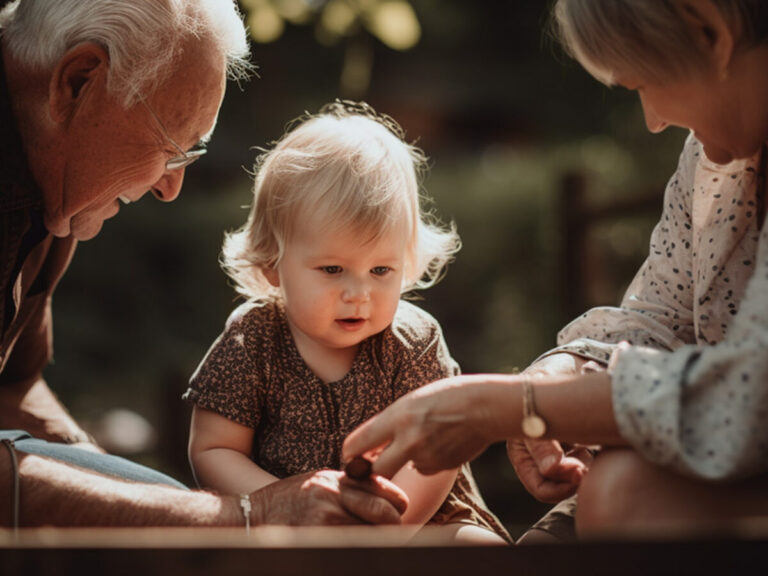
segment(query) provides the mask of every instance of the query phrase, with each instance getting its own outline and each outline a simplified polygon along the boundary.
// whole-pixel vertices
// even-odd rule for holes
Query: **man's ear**
[[[710,0],[685,0],[677,5],[681,16],[691,31],[691,35],[700,51],[707,56],[714,67],[718,77],[723,78],[727,76],[727,71],[732,59],[738,31],[733,29],[733,24],[727,20],[720,9]]]
[[[73,113],[86,94],[93,89],[95,83],[100,81],[105,84],[109,67],[109,57],[107,51],[100,45],[93,43],[82,43],[67,51],[54,67],[49,86],[49,105],[52,118],[58,122],[66,121]]]
[[[271,285],[276,288],[280,287],[280,282],[279,273],[276,266],[270,266],[262,268],[262,272],[264,276]]]

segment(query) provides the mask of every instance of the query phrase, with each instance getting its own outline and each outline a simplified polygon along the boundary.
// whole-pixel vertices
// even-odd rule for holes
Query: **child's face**
[[[407,236],[399,226],[372,241],[353,231],[328,231],[326,225],[317,218],[305,219],[286,245],[283,257],[276,269],[267,272],[266,276],[271,283],[281,289],[291,330],[299,350],[305,357],[328,354],[354,348],[363,340],[384,330],[392,321],[398,305],[403,281]]]

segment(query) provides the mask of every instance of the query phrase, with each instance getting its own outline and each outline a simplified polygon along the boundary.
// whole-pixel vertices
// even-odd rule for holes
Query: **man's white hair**
[[[251,69],[246,31],[236,3],[232,0],[16,0],[0,11],[0,27],[10,53],[22,64],[36,70],[50,70],[67,51],[80,43],[93,42],[102,46],[108,51],[110,62],[108,89],[121,97],[123,105],[128,108],[149,95],[173,73],[173,65],[188,37],[207,37],[226,58],[229,78],[244,79]]]

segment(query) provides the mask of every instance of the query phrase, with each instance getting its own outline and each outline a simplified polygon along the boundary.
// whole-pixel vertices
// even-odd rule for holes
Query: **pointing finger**
[[[393,426],[389,425],[388,412],[386,409],[385,411],[366,421],[350,433],[345,440],[342,447],[342,457],[344,461],[349,461],[358,456],[387,444],[394,438],[394,433]]]

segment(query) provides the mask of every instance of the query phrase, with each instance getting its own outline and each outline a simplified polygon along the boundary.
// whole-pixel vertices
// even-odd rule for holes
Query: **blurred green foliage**
[[[408,53],[394,51],[376,40],[373,49],[376,63],[365,98],[379,110],[393,115],[433,160],[425,185],[437,214],[456,223],[465,245],[441,283],[422,294],[419,302],[442,322],[448,344],[465,372],[520,370],[554,344],[557,331],[568,319],[562,311],[561,252],[561,177],[573,169],[588,175],[590,203],[597,205],[650,190],[658,190],[660,208],[664,183],[673,170],[685,134],[674,130],[655,137],[646,133],[638,103],[630,92],[605,89],[560,56],[541,36],[546,7],[541,3],[414,0],[412,4],[422,28],[421,41]],[[54,299],[56,360],[45,375],[79,419],[94,427],[107,409],[124,406],[143,415],[158,429],[159,443],[147,452],[132,456],[192,482],[184,457],[188,411],[179,398],[188,379],[237,301],[217,262],[223,232],[243,223],[250,200],[249,173],[257,147],[280,136],[288,120],[343,95],[339,80],[344,63],[343,46],[319,47],[310,27],[288,25],[277,42],[253,47],[261,78],[242,87],[230,86],[208,156],[189,170],[181,198],[169,206],[148,199],[123,208],[119,216],[107,222],[98,238],[82,244]],[[601,304],[614,304],[643,257],[655,215],[650,213],[603,223],[590,230],[591,245],[605,274],[594,292]],[[476,476],[490,505],[516,532],[545,510],[522,491],[500,445],[495,445],[475,463]]]
[[[405,0],[241,0],[240,4],[246,15],[245,20],[252,39],[259,44],[274,42],[283,36],[287,25],[312,25],[316,41],[323,46],[344,45],[344,59],[340,75],[340,92],[349,98],[360,98],[368,91],[372,75],[373,59],[371,39],[375,38],[390,49],[405,51],[410,50],[419,42],[421,35],[421,25],[411,3]]]

